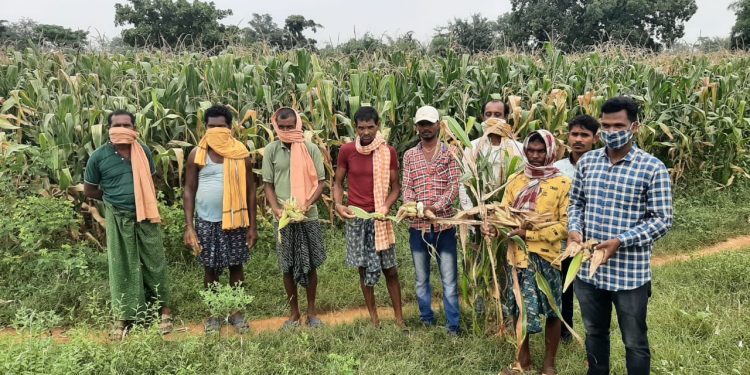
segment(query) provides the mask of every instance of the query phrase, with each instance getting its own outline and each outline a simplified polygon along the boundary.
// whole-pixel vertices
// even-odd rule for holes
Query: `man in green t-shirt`
[[[325,172],[322,155],[317,146],[304,139],[301,118],[292,108],[281,108],[273,115],[272,122],[279,139],[266,146],[264,150],[262,169],[262,176],[265,184],[264,191],[276,219],[280,219],[284,211],[284,205],[294,201],[298,209],[305,213],[306,220],[289,224],[278,232],[277,251],[279,265],[283,274],[285,288],[291,308],[290,319],[284,323],[284,328],[299,326],[300,315],[297,294],[297,283],[306,288],[308,305],[307,314],[307,325],[313,327],[321,326],[322,322],[316,315],[315,305],[317,282],[317,274],[316,269],[322,265],[326,257],[322,230],[319,222],[316,204],[322,194],[325,184]]]
[[[169,292],[167,284],[166,267],[161,230],[158,224],[159,219],[152,177],[155,172],[152,154],[148,147],[137,141],[134,123],[134,115],[124,110],[116,110],[107,117],[110,128],[110,141],[95,150],[87,162],[84,180],[84,193],[90,199],[104,200],[106,225],[109,277],[113,308],[117,321],[110,335],[111,339],[122,339],[135,321],[144,319],[145,307],[149,304],[155,304],[161,311],[160,331],[165,334],[171,332],[172,326],[171,312],[168,306]],[[149,220],[138,220],[145,217]]]

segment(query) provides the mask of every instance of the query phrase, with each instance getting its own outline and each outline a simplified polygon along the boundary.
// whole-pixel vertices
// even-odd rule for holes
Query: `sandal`
[[[128,328],[124,322],[116,322],[109,333],[109,340],[114,341],[122,341],[126,336],[128,332]]]
[[[204,326],[204,331],[206,334],[210,334],[217,333],[221,330],[221,327],[222,323],[220,319],[216,317],[209,317],[206,322]]]
[[[291,320],[286,320],[283,324],[281,328],[282,331],[290,330],[296,328],[298,328],[300,324],[299,325],[299,320],[293,320],[289,319]]]
[[[520,375],[533,373],[535,372],[533,366],[530,366],[526,368],[524,368],[520,365],[521,364],[517,362],[513,364],[504,369],[500,372],[500,375]]]
[[[159,326],[159,330],[162,335],[165,335],[171,333],[173,329],[173,320],[171,315],[162,314]]]
[[[408,326],[404,323],[406,322],[400,321],[402,322],[395,322],[396,326],[403,334],[408,335],[410,334],[410,330]]]
[[[312,316],[314,317],[308,317],[307,322],[307,326],[311,328],[320,328],[324,326],[324,324],[318,317]]]
[[[231,317],[230,316],[229,322],[237,331],[239,334],[243,334],[248,332],[249,331],[249,327],[243,315],[244,314],[239,313],[235,315]]]

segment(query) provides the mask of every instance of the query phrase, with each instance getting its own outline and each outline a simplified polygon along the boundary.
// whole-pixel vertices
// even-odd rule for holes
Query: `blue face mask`
[[[618,150],[626,146],[633,136],[632,132],[633,122],[627,129],[619,131],[611,132],[601,131],[600,137],[607,148],[614,150]]]

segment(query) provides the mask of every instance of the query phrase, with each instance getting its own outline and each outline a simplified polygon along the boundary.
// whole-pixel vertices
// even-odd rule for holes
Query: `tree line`
[[[476,53],[508,48],[526,50],[540,47],[551,41],[562,51],[571,52],[610,42],[658,51],[679,47],[675,44],[684,36],[684,24],[695,14],[697,7],[695,0],[627,0],[609,1],[587,0],[511,0],[511,11],[493,19],[477,14],[465,19],[456,18],[445,26],[436,28],[430,43],[425,47],[416,40],[411,32],[398,36],[377,38],[369,33],[336,46],[325,47],[348,53],[363,52],[392,47],[411,49],[427,49],[431,52],[440,53],[448,49],[459,49],[467,52]],[[245,27],[222,24],[222,20],[233,14],[232,9],[219,9],[212,1],[164,0],[129,0],[115,5],[115,25],[125,29],[110,43],[134,48],[151,47],[180,47],[192,49],[209,49],[222,48],[228,45],[250,45],[260,43],[281,50],[300,48],[315,49],[319,47],[315,39],[305,36],[316,32],[324,26],[303,15],[289,15],[280,26],[269,14],[252,14]],[[81,48],[86,45],[90,33],[54,25],[38,23],[32,20],[25,19],[15,22],[0,21],[0,45],[14,44],[19,47],[42,44],[57,47]],[[737,19],[728,37],[699,38],[695,47],[705,51],[727,48],[750,49],[750,0],[735,0],[729,5]]]

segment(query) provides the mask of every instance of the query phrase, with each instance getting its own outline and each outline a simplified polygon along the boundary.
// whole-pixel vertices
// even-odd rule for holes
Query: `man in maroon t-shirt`
[[[400,186],[397,154],[394,148],[386,144],[379,130],[379,116],[374,108],[367,106],[360,108],[355,115],[357,137],[355,141],[343,145],[339,151],[333,193],[337,214],[347,220],[346,227],[347,252],[346,263],[353,267],[358,267],[361,287],[373,326],[380,326],[375,302],[374,285],[378,282],[381,272],[385,275],[387,287],[393,305],[396,322],[399,326],[404,327],[401,303],[401,294],[395,250],[395,238],[392,223],[386,220],[357,219],[350,208],[342,203],[344,194],[344,178],[348,183],[348,205],[355,206],[371,213],[375,212],[387,215],[400,194]]]

